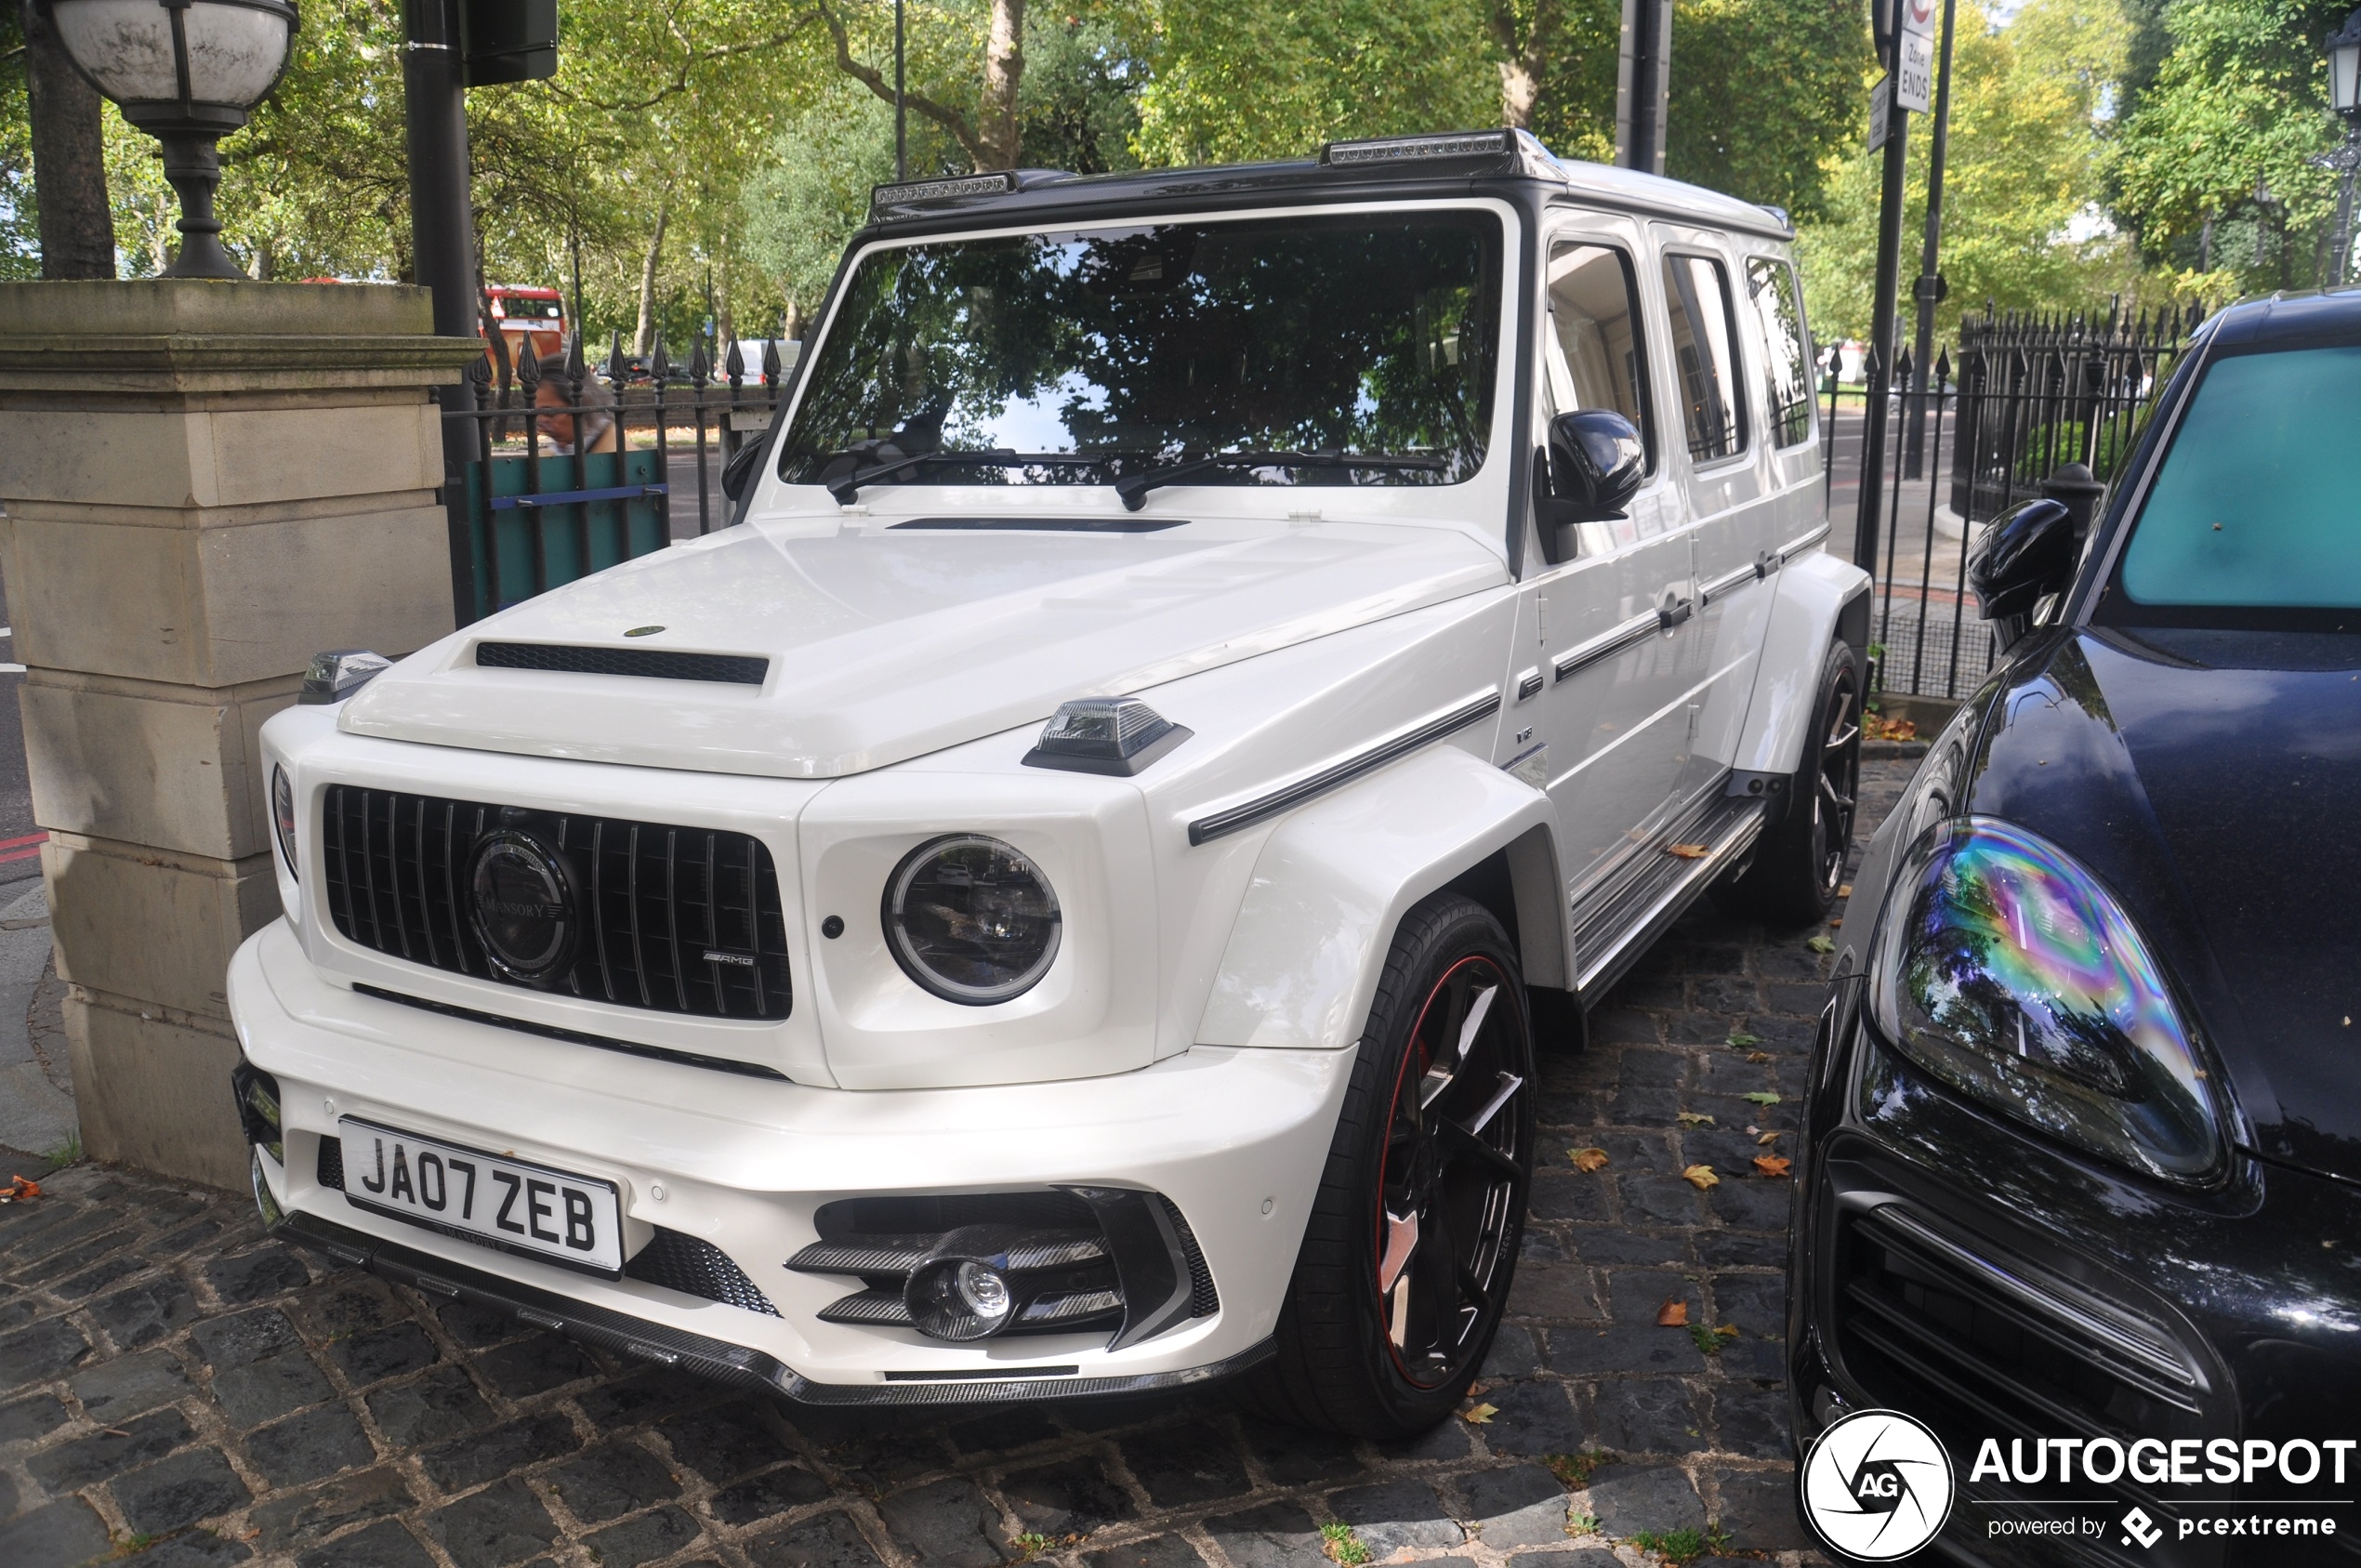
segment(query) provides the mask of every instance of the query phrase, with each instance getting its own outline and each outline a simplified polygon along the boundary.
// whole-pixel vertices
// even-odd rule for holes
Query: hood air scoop
[[[487,640],[477,645],[474,661],[477,666],[741,684],[760,686],[767,677],[769,659],[761,657],[673,652],[653,649],[576,646]]]

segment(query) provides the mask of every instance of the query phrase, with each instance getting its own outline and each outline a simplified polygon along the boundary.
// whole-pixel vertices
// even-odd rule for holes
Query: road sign
[[[1869,125],[1866,151],[1874,152],[1884,146],[1890,132],[1891,77],[1880,77],[1872,88],[1869,109]]]
[[[1938,10],[1936,0],[1897,0],[1902,33],[1930,39],[1934,33]]]
[[[1898,58],[1894,78],[1897,106],[1909,111],[1923,112],[1931,108],[1934,69],[1934,52],[1932,39],[1927,34],[1905,31],[1898,38]],[[1906,7],[1917,0],[1905,0]]]

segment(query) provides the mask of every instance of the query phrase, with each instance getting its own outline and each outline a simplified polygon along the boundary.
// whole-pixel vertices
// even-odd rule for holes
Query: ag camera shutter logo
[[[1846,1416],[1827,1429],[1814,1443],[1800,1473],[1803,1514],[1826,1545],[1845,1558],[1866,1562],[1893,1561],[1917,1551],[1940,1534],[1954,1503],[1954,1472],[1948,1456],[1929,1428],[1908,1416],[1887,1410],[1867,1410]]]

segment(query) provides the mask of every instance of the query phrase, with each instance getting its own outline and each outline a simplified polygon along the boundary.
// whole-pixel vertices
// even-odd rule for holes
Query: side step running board
[[[1766,808],[1761,799],[1719,797],[1674,831],[1661,836],[1654,853],[1664,858],[1640,877],[1603,889],[1588,908],[1576,907],[1576,994],[1583,1008],[1592,1008],[1707,888],[1751,850],[1763,826]],[[1701,847],[1704,854],[1683,858],[1671,853],[1674,845]]]

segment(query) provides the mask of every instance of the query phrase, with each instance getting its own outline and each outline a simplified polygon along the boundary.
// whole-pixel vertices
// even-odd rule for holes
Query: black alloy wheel
[[[1850,646],[1833,643],[1825,662],[1814,711],[1815,718],[1796,772],[1789,778],[1786,816],[1763,834],[1748,867],[1736,878],[1713,889],[1716,903],[1728,913],[1786,923],[1815,923],[1826,918],[1836,903],[1852,844],[1859,789],[1862,694],[1857,663]]]
[[[1500,923],[1478,903],[1453,893],[1425,900],[1404,919],[1381,978],[1276,1334],[1277,1355],[1249,1385],[1251,1401],[1278,1418],[1359,1435],[1406,1436],[1427,1429],[1458,1406],[1504,1312],[1524,1218],[1534,1140],[1532,1031],[1520,970]]]

